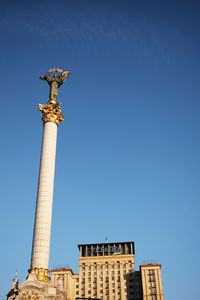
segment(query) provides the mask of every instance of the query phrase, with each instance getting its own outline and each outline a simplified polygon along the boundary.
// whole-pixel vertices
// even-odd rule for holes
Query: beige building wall
[[[74,274],[72,270],[70,269],[58,269],[60,270],[54,269],[56,270],[52,270],[52,283],[56,288],[59,277],[63,278],[64,287],[67,297],[68,300],[72,300],[75,299],[76,295],[75,297],[76,279],[80,278],[78,274]]]
[[[141,265],[140,268],[142,281],[143,299],[144,300],[164,300],[163,289],[162,290],[161,270],[161,265],[159,264],[150,264],[146,265]]]
[[[164,300],[162,288],[161,273],[160,271],[161,265],[144,265],[140,266],[140,271],[135,271],[134,244],[133,242],[129,242],[125,243],[105,244],[97,244],[79,245],[80,254],[79,261],[79,274],[74,274],[71,269],[52,270],[52,282],[55,287],[59,276],[63,276],[64,280],[64,288],[67,295],[67,300],[74,300],[77,298],[95,298],[103,300]],[[112,251],[117,250],[121,249],[121,251]]]
[[[89,298],[89,297],[107,300],[123,300],[127,299],[127,274],[134,272],[135,268],[134,255],[134,245],[133,241],[128,243],[119,243],[79,245],[80,252],[79,263],[79,290],[76,289],[76,297],[82,297]]]

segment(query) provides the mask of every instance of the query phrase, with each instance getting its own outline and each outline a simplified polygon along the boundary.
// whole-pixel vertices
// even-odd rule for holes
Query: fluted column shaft
[[[42,148],[40,166],[40,170],[38,186],[37,201],[36,208],[34,229],[32,249],[31,265],[31,269],[39,268],[48,269],[49,257],[50,242],[51,228],[52,210],[53,198],[54,178],[55,164],[56,148],[57,134],[57,124],[54,122],[44,122],[43,137]]]

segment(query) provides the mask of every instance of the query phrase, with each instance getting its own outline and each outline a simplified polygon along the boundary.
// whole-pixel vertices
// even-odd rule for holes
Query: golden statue
[[[58,94],[58,89],[63,83],[69,75],[70,73],[69,71],[65,71],[58,68],[52,68],[54,69],[50,69],[44,76],[40,76],[41,81],[42,80],[46,80],[48,83],[50,87],[49,98],[49,103],[57,103],[56,101]],[[51,77],[50,73],[54,73],[55,72],[59,72],[60,74],[58,77],[56,74],[52,76]]]

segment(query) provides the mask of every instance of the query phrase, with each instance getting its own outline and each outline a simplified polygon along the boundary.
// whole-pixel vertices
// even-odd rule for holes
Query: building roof
[[[119,244],[123,245],[126,244],[130,244],[130,243],[134,244],[134,242],[133,241],[130,241],[126,242],[110,242],[106,243],[102,242],[103,243],[98,243],[84,244],[79,244],[78,247],[80,250],[80,246],[91,246],[106,245],[110,245]]]

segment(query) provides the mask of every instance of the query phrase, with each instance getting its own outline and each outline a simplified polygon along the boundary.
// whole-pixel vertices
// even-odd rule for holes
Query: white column
[[[37,200],[35,218],[32,249],[31,265],[31,269],[37,268],[41,268],[48,269],[49,257],[50,242],[51,228],[52,210],[53,198],[54,178],[55,164],[56,148],[57,132],[57,124],[53,122],[44,122],[43,136],[42,149],[41,153],[40,170],[38,186]]]

